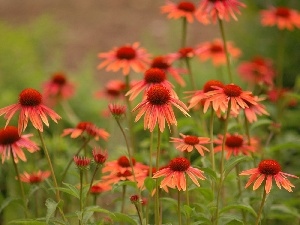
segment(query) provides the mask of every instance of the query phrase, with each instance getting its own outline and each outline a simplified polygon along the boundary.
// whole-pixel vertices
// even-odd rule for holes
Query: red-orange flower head
[[[183,172],[188,171],[186,170],[190,167],[190,163],[188,159],[181,157],[177,157],[179,158],[176,158],[170,161],[169,166],[170,167],[172,171],[178,171]]]
[[[212,87],[215,86],[223,88],[224,86],[225,85],[221,82],[217,80],[210,80],[206,82],[203,87],[203,91],[204,93],[215,90],[216,89]]]
[[[92,152],[95,163],[102,165],[103,164],[106,162],[108,155],[106,150],[103,151],[103,150],[99,148],[94,148]]]
[[[38,170],[40,171],[34,172],[30,174],[26,172],[25,172],[22,174],[20,174],[20,180],[23,182],[32,184],[36,184],[41,182],[48,178],[51,174],[51,172],[49,171],[44,171]]]
[[[115,118],[119,118],[123,116],[124,114],[125,116],[126,110],[126,106],[122,105],[118,105],[116,104],[110,103],[108,106],[111,113]]]
[[[52,82],[60,86],[64,86],[65,83],[66,85],[67,80],[65,74],[63,73],[56,73],[52,76],[51,80],[52,78]]]
[[[278,174],[281,170],[281,166],[280,165],[277,161],[268,159],[266,160],[264,160],[259,163],[258,170],[259,170],[261,174],[268,175],[274,175]]]
[[[0,129],[0,145],[11,145],[18,141],[21,138],[19,134],[18,133],[18,129],[16,127],[10,126],[5,127],[7,128]]]
[[[30,88],[26,88],[28,89],[24,89],[19,95],[19,103],[23,106],[37,106],[41,104],[42,102],[42,96],[37,90]]]
[[[131,203],[133,204],[137,204],[139,201],[139,196],[137,195],[132,195],[130,198]]]
[[[123,46],[118,48],[116,54],[117,58],[122,60],[123,59],[127,60],[134,59],[136,55],[136,50],[129,46]]]
[[[118,165],[122,167],[130,167],[130,162],[127,156],[121,156],[118,160]],[[134,166],[136,162],[136,161],[133,157],[131,160],[132,166]]]
[[[154,85],[148,90],[147,95],[147,100],[153,105],[163,105],[167,103],[170,99],[171,95],[170,96],[170,91],[165,87],[161,85]]]
[[[231,148],[238,148],[242,146],[243,144],[243,138],[241,136],[237,135],[229,135],[231,136],[227,136],[225,141],[225,145]]]
[[[193,13],[195,10],[195,5],[191,2],[187,1],[183,1],[179,3],[178,2],[177,8],[183,11],[189,12]]]
[[[168,14],[167,17],[171,19],[180,19],[182,18],[186,20],[187,22],[192,23],[194,20],[196,8],[194,4],[190,1],[180,1],[178,4],[167,0],[165,5],[161,7],[161,12],[164,13]]]
[[[148,83],[160,83],[164,81],[165,79],[166,81],[166,73],[162,69],[155,67],[157,68],[151,68],[147,70],[144,74],[144,80]]]
[[[89,169],[89,167],[91,160],[90,158],[79,156],[74,156],[73,158],[74,162],[78,168],[82,170],[85,169]]]
[[[179,48],[179,53],[182,59],[183,58],[188,58],[193,56],[194,55],[193,53],[194,49],[191,47],[185,47],[180,49]]]
[[[167,70],[170,66],[170,65],[167,61],[165,57],[161,56],[160,56],[153,58],[151,65],[151,68],[159,68],[163,70]]]
[[[229,97],[237,97],[241,95],[242,91],[242,89],[238,86],[234,84],[230,84],[226,85],[223,87],[224,91],[225,94]]]
[[[194,136],[185,136],[184,138],[184,142],[189,145],[195,145],[199,143],[200,142],[198,137]]]

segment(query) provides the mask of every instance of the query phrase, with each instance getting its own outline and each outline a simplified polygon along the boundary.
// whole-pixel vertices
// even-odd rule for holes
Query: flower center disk
[[[156,105],[162,105],[167,103],[170,99],[170,91],[166,88],[163,86],[158,84],[151,87],[147,92],[147,99],[151,104]]]
[[[261,173],[267,175],[274,175],[278,174],[281,170],[281,166],[280,165],[277,161],[273,160],[265,160],[261,161],[258,167],[258,168],[260,172]]]
[[[116,55],[118,59],[123,59],[130,60],[135,58],[136,54],[136,52],[132,47],[124,46],[125,47],[121,47],[117,50]]]
[[[190,12],[191,12],[191,13],[195,11],[195,7],[193,3],[185,1],[184,2],[180,2],[177,7],[179,9],[183,11]]]
[[[168,62],[166,62],[166,60],[162,57],[157,57],[153,59],[151,64],[151,68],[159,68],[165,70],[169,68],[170,66]]]
[[[242,89],[238,86],[234,84],[228,84],[230,85],[225,85],[223,88],[225,94],[229,97],[237,97],[241,95],[242,91]]]
[[[128,158],[125,156],[121,156],[118,160],[118,165],[120,165],[122,167],[130,167],[130,163]],[[133,157],[132,159],[132,165],[134,166],[136,162],[136,161]]]
[[[278,7],[280,8],[277,8],[275,13],[276,15],[276,16],[284,18],[288,18],[290,17],[290,13],[289,9],[282,7]]]
[[[66,77],[62,74],[57,74],[53,76],[52,79],[53,83],[57,84],[58,85],[63,86],[66,82]]]
[[[199,141],[198,137],[194,136],[187,136],[184,138],[184,142],[189,145],[195,145],[199,143]]]
[[[151,68],[147,70],[144,75],[144,78],[147,83],[159,83],[163,82],[166,78],[166,75],[164,71],[158,68]]]
[[[170,167],[172,171],[178,171],[182,172],[187,171],[187,170],[190,166],[190,162],[186,158],[178,157],[180,158],[176,158],[172,160],[171,161],[169,165],[169,167]]]
[[[227,137],[225,142],[226,146],[233,148],[241,147],[243,143],[243,138],[242,138],[238,136],[232,135],[233,136],[229,136]]]
[[[219,45],[213,44],[212,46],[211,44],[210,51],[213,53],[219,53],[223,52],[223,47]]]
[[[224,86],[225,85],[221,82],[217,80],[211,80],[207,82],[206,82],[203,88],[204,93],[215,90],[215,89],[211,87],[214,86],[215,86],[223,88]]]
[[[3,145],[9,145],[14,143],[20,139],[20,137],[18,133],[18,129],[16,127],[10,126],[8,126],[4,129],[0,129],[0,144]]]
[[[29,89],[25,89],[20,93],[19,98],[19,103],[23,106],[37,106],[41,104],[42,100],[42,96],[39,92],[34,89],[28,88]]]

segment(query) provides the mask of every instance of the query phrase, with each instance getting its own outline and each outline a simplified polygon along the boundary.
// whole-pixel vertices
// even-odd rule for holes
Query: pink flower
[[[13,157],[15,162],[17,163],[19,158],[23,161],[26,161],[26,157],[23,151],[23,148],[25,148],[31,153],[35,152],[39,150],[39,147],[32,140],[28,139],[34,135],[30,134],[20,136],[16,127],[12,126],[8,126],[5,128],[0,129],[0,155],[2,159],[3,164],[6,159],[9,160],[11,153]]]
[[[300,14],[298,11],[284,7],[280,7],[274,8],[276,7],[271,7],[270,9],[264,10],[261,11],[261,24],[264,26],[276,26],[281,30],[285,29],[289,30],[293,30],[296,26],[296,28],[300,28]]]
[[[266,111],[266,107],[262,104],[259,103],[259,102],[264,100],[264,98],[260,98],[256,96],[254,96],[254,100],[255,100],[257,104],[255,104],[255,105],[248,102],[247,101],[248,108],[245,108],[244,111],[246,117],[249,122],[252,123],[256,121],[257,121],[257,115],[261,116],[264,115],[268,115],[270,114]]]
[[[153,57],[150,67],[153,68],[158,68],[163,70],[168,74],[169,74],[174,78],[176,82],[182,86],[185,86],[185,82],[183,78],[181,77],[181,73],[187,74],[187,70],[173,67],[170,58],[167,56],[158,56],[154,58]]]
[[[212,60],[213,65],[218,66],[226,64],[226,54],[222,40],[218,39],[216,39],[210,42],[205,42],[197,46],[196,51],[195,49],[196,54],[202,62],[203,61]],[[227,42],[226,45],[229,54],[231,58],[238,58],[241,54],[241,50],[235,47],[234,46],[232,42]]]
[[[226,134],[225,147],[225,152],[227,152],[226,157],[226,159],[229,159],[231,155],[232,155],[236,156],[241,154],[248,155],[249,155],[257,150],[257,148],[256,148],[258,144],[256,139],[252,138],[251,139],[251,144],[249,145],[246,140],[244,140],[243,136],[238,134]],[[217,146],[214,148],[215,152],[219,152],[222,151],[223,135],[218,135],[218,137],[214,142]]]
[[[38,170],[40,171],[29,173],[25,172],[22,174],[20,174],[20,180],[23,182],[32,184],[36,184],[41,182],[48,178],[51,174],[51,172],[49,171],[44,171]]]
[[[68,128],[63,130],[63,132],[62,136],[70,135],[72,139],[73,138],[76,138],[84,134],[86,134],[91,137],[92,137],[96,140],[100,140],[98,139],[101,138],[105,140],[107,140],[109,136],[110,136],[108,132],[101,128],[99,128],[94,124],[90,122],[81,122],[77,124],[76,128]]]
[[[261,57],[254,57],[252,60],[241,63],[238,68],[238,72],[243,79],[247,82],[249,82],[253,84],[261,85],[274,86],[274,84],[273,80],[275,76],[275,71],[273,66],[271,60]]]
[[[194,184],[198,186],[200,186],[200,185],[197,179],[205,180],[205,175],[204,177],[203,171],[200,170],[191,166],[189,161],[185,158],[180,157],[174,159],[170,161],[169,165],[165,168],[159,170],[154,174],[153,178],[156,178],[163,177],[165,178],[161,181],[160,188],[162,188],[168,192],[168,187],[172,188],[176,188],[180,191],[181,190],[186,191],[187,187],[186,174],[190,177]]]
[[[101,182],[95,183],[97,184],[92,185],[89,192],[94,195],[98,195],[104,192],[111,190],[112,186],[111,188],[111,185],[108,184],[100,181]]]
[[[166,54],[166,58],[172,63],[177,60],[184,59],[189,59],[194,57],[195,55],[195,50],[191,47],[186,47],[179,49],[177,52],[168,54],[167,56]]]
[[[152,86],[156,84],[160,84],[170,90],[173,96],[177,97],[176,93],[173,90],[173,85],[168,81],[166,77],[166,72],[165,74],[164,70],[157,68],[151,68],[147,70],[146,70],[144,74],[144,79],[141,81],[135,83],[132,87],[126,94],[126,96],[130,95],[129,100],[131,101],[136,98],[139,93],[144,90],[144,93],[146,93],[148,89]]]
[[[139,110],[139,111],[136,117],[135,122],[139,120],[145,114],[144,121],[144,129],[149,129],[152,133],[157,123],[161,132],[163,132],[165,125],[166,121],[170,129],[171,124],[178,125],[173,111],[172,106],[173,105],[179,109],[185,116],[190,116],[187,112],[188,110],[185,104],[178,99],[171,96],[170,92],[167,88],[160,84],[156,84],[148,89],[147,94],[147,98],[140,103],[132,110],[133,112]]]
[[[180,136],[183,138],[177,138],[171,137],[171,142],[175,143],[176,149],[177,149],[183,152],[184,151],[191,152],[194,148],[198,151],[201,156],[204,156],[204,151],[208,151],[209,153],[209,150],[204,146],[202,145],[210,143],[210,139],[205,137],[200,137],[189,135],[185,135],[181,133],[180,132]]]
[[[251,175],[245,187],[246,188],[248,187],[254,182],[253,190],[255,190],[260,187],[260,186],[265,179],[265,190],[267,194],[269,194],[271,190],[272,186],[272,180],[274,179],[276,183],[276,184],[281,190],[281,186],[285,189],[290,192],[292,192],[292,187],[294,187],[287,178],[289,175],[289,177],[298,178],[297,176],[290,174],[282,172],[280,164],[277,161],[269,159],[268,159],[261,161],[258,166],[258,168],[255,168],[247,170],[241,172],[240,175]]]
[[[105,86],[103,89],[104,90],[97,91],[95,95],[96,95],[97,98],[106,98],[110,101],[119,99],[123,97],[126,87],[126,83],[120,80],[110,80]]]
[[[74,156],[73,158],[74,162],[79,169],[88,169],[91,162],[91,159],[83,156]]]
[[[42,95],[34,89],[28,88],[22,91],[19,96],[19,103],[11,105],[0,109],[0,116],[3,115],[6,120],[7,118],[6,127],[13,116],[16,112],[20,110],[20,113],[18,123],[18,132],[19,134],[26,129],[29,119],[33,126],[41,132],[43,132],[43,122],[47,126],[49,126],[49,121],[48,123],[47,115],[55,122],[57,123],[57,120],[61,119],[61,117],[51,109],[42,104]]]
[[[101,69],[106,67],[106,71],[111,71],[115,72],[121,70],[121,68],[124,76],[125,74],[125,76],[129,74],[131,69],[135,71],[136,72],[142,72],[146,69],[149,62],[149,58],[150,56],[145,49],[140,47],[138,42],[136,42],[132,44],[133,45],[127,44],[125,45],[114,49],[110,51],[105,53],[101,53],[97,56],[105,61],[98,65],[98,69]]]
[[[240,12],[239,8],[242,7],[246,7],[246,5],[242,3],[238,0],[202,0],[200,3],[199,7],[196,12],[196,16],[197,18],[200,22],[204,19],[202,18],[210,17],[214,23],[216,22],[217,18],[224,20],[229,21],[231,16],[234,20],[238,20],[235,14],[236,13],[240,14]]]
[[[126,114],[126,106],[122,105],[119,105],[111,103],[108,105],[110,113],[115,117],[119,118]]]

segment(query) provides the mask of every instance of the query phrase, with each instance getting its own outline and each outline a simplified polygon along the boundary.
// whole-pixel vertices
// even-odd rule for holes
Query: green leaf
[[[257,215],[255,211],[250,205],[240,204],[230,204],[232,205],[228,205],[222,208],[219,213],[221,214],[232,209],[244,210],[249,212],[254,216],[256,217]]]
[[[46,219],[46,223],[48,224],[50,219],[53,215],[58,205],[59,204],[52,199],[49,198],[47,199],[45,204],[47,208]]]
[[[271,206],[271,210],[272,212],[275,211],[279,214],[282,213],[290,215],[298,218],[299,219],[300,219],[300,215],[297,210],[298,209],[292,208],[290,208],[284,205],[276,204],[278,205],[273,205]]]
[[[177,200],[176,200],[172,198],[166,197],[162,197],[164,198],[159,198],[163,201],[166,201],[170,203],[174,206],[176,207],[177,205]]]
[[[300,149],[300,143],[294,142],[287,142],[285,143],[277,144],[269,148],[270,151],[278,151],[286,149]]]
[[[18,202],[17,201],[21,203],[22,202],[20,198],[17,198],[9,197],[5,199],[2,203],[0,207],[0,213],[9,205],[14,202]]]
[[[250,132],[254,130],[255,128],[265,125],[269,125],[273,123],[273,121],[269,119],[261,119],[255,122],[256,123],[251,124],[250,128]]]
[[[89,212],[87,211],[96,212],[103,213],[107,214],[112,217],[115,216],[113,215],[115,214],[110,211],[102,208],[98,206],[93,206],[85,208],[85,211]]]
[[[197,192],[198,190],[204,198],[209,202],[212,202],[213,200],[213,193],[211,189],[209,188],[205,188],[199,187],[201,188],[197,188]]]
[[[233,220],[229,221],[231,222],[226,223],[226,225],[244,225],[244,223],[240,220],[235,219]]]
[[[80,198],[80,193],[79,195],[80,190],[75,186],[71,184],[66,183],[62,183],[66,186],[67,186],[67,188],[63,188],[59,187],[58,189],[75,197],[78,199]]]
[[[144,184],[146,188],[150,193],[154,190],[155,186],[156,183],[154,179],[150,177],[147,177],[144,182]]]
[[[47,223],[45,222],[35,220],[31,220],[27,219],[29,220],[21,219],[23,220],[17,220],[11,221],[7,224],[14,224],[19,225],[17,224],[24,225],[47,225]]]
[[[185,205],[183,206],[183,210],[184,214],[188,217],[191,217],[192,212],[196,209],[189,207],[191,206]]]
[[[251,159],[251,157],[247,156],[236,156],[238,157],[233,157],[227,161],[226,160],[224,172],[225,176],[224,174],[224,179],[225,179],[232,169],[238,164],[245,161],[250,161]]]
[[[217,180],[218,179],[217,176],[216,172],[214,171],[210,168],[198,168],[203,171],[204,171],[205,174],[204,175],[208,174],[213,180]]]
[[[137,225],[137,222],[129,216],[125,214],[116,212],[115,214],[114,212],[115,218],[114,220],[117,221],[121,221],[125,224]]]

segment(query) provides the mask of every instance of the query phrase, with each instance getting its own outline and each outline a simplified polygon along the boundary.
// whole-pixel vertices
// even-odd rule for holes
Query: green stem
[[[248,141],[248,145],[251,145],[251,139],[250,135],[249,122],[247,119],[246,114],[244,114],[245,122],[245,129]]]
[[[257,217],[257,219],[255,225],[258,225],[260,223],[260,219],[262,214],[263,209],[267,195],[264,189],[263,191],[263,196],[259,210]]]
[[[186,190],[186,204],[189,208],[190,207],[190,203],[189,190]],[[186,222],[187,225],[190,225],[190,219],[189,215],[187,215]]]
[[[229,54],[226,41],[225,33],[223,23],[223,22],[218,16],[218,22],[220,30],[222,37],[224,48],[225,53],[226,57],[226,62],[228,73],[230,83],[234,82],[233,81],[233,80],[230,64]]]
[[[121,213],[124,213],[125,205],[125,201],[126,191],[126,187],[128,186],[124,185],[122,187],[122,200],[121,209]]]
[[[27,201],[26,199],[24,190],[22,182],[20,178],[20,175],[18,167],[16,162],[15,162],[13,153],[12,148],[10,148],[11,156],[13,163],[14,168],[15,170],[19,185],[20,189],[23,202],[24,208],[25,216],[27,219],[29,215],[28,214],[27,205]]]
[[[190,63],[190,59],[189,58],[185,58],[186,65],[187,67],[190,80],[190,82],[194,91],[198,90],[197,89],[196,85],[192,71]]]
[[[67,166],[64,171],[61,179],[61,182],[63,182],[63,180],[64,180],[67,173],[70,167],[73,162],[73,156],[68,163]],[[87,138],[80,148],[79,148],[75,154],[77,156],[82,150],[83,149],[84,149],[86,145],[87,145],[90,140],[90,138]]]
[[[178,224],[181,225],[182,224],[181,221],[181,201],[180,192],[178,189],[177,204],[178,210],[177,208],[178,214]]]
[[[159,194],[159,190],[158,179],[156,179],[156,185],[155,202],[155,224],[158,225],[160,224],[160,211]],[[156,170],[159,170],[159,165],[160,153],[161,137],[161,133],[158,126],[158,128],[157,133],[158,131],[157,146],[156,164]]]
[[[141,217],[141,212],[139,212],[143,210],[140,210],[138,204],[135,203],[134,205],[137,211],[137,212],[139,219],[141,225],[143,224],[142,215]]]
[[[185,17],[183,17],[182,30],[182,35],[181,44],[181,48],[184,48],[186,46],[187,32],[187,21]]]
[[[83,213],[83,203],[82,195],[83,185],[82,187],[83,183],[83,171],[84,170],[80,169],[80,194],[79,198],[80,204],[80,212]],[[82,221],[83,215],[82,213],[81,219],[79,220],[79,224],[82,225]]]
[[[63,100],[60,102],[63,109],[68,117],[70,122],[74,125],[75,125],[80,121],[79,119],[73,110],[70,106],[68,102]]]

